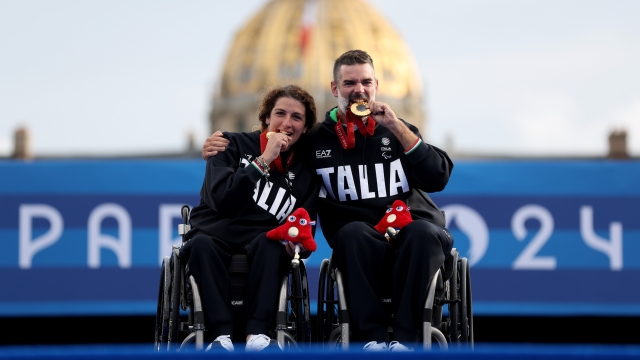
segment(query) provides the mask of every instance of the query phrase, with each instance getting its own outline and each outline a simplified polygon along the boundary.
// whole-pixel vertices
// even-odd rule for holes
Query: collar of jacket
[[[338,119],[338,107],[336,107],[331,110],[330,109],[329,115],[332,120],[337,123]]]

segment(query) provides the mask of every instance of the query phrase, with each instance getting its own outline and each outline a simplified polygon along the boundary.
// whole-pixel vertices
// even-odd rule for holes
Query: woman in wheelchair
[[[179,257],[185,261],[200,290],[206,327],[213,340],[212,346],[221,346],[229,351],[233,350],[233,322],[230,299],[230,280],[227,269],[233,254],[246,254],[249,266],[246,288],[246,350],[258,351],[274,343],[267,334],[275,328],[280,281],[289,271],[295,245],[287,241],[274,241],[267,238],[266,233],[284,223],[297,208],[307,209],[311,219],[316,217],[315,199],[319,189],[315,174],[297,158],[298,149],[307,139],[307,133],[316,124],[316,108],[312,96],[305,90],[295,85],[273,88],[264,95],[258,110],[260,130],[247,133],[223,133],[229,142],[226,151],[208,159],[204,181],[200,192],[201,202],[190,212],[192,229],[187,235],[190,239],[181,249]],[[311,253],[302,247],[303,257]]]

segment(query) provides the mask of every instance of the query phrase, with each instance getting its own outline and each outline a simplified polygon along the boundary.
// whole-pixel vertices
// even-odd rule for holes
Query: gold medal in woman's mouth
[[[371,110],[366,107],[367,103],[365,102],[356,102],[351,105],[350,109],[353,114],[357,116],[367,116],[371,114]]]

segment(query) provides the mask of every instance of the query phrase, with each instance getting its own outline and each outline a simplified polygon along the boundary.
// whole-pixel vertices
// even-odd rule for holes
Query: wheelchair
[[[154,345],[155,351],[172,350],[180,350],[195,346],[195,350],[203,350],[205,333],[204,315],[198,286],[179,256],[180,246],[174,246],[171,255],[164,258],[162,263],[156,315]],[[310,313],[308,281],[304,262],[299,260],[297,252],[293,259],[290,273],[282,278],[276,320],[276,328],[268,335],[276,340],[281,349],[295,348],[302,343],[309,343],[311,339]],[[231,302],[234,321],[234,339],[243,339],[246,327],[245,302],[245,283],[249,268],[246,255],[233,255],[228,269],[231,281]],[[178,225],[178,232],[182,237],[183,244],[188,241],[185,235],[190,229],[189,220],[190,208],[186,204],[181,211],[183,223]],[[186,311],[186,315],[181,314],[181,310]]]
[[[449,345],[461,348],[474,349],[473,318],[469,266],[467,258],[461,257],[454,247],[432,279],[428,288],[426,301],[424,305],[422,335],[423,349],[430,350],[434,339],[441,349],[448,349]],[[344,291],[342,275],[339,269],[332,267],[330,259],[324,259],[321,264],[319,277],[317,311],[318,320],[317,327],[318,340],[330,348],[348,349],[350,333],[348,311]],[[384,295],[381,300],[389,311],[392,318],[390,303],[390,296]],[[447,305],[448,316],[443,316],[443,309]],[[389,330],[391,338],[393,330],[390,325]],[[390,295],[390,288],[385,292]],[[389,234],[392,238],[395,234]]]

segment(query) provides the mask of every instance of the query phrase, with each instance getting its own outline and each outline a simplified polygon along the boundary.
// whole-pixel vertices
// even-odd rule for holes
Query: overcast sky
[[[608,133],[613,129],[627,129],[630,153],[640,157],[640,0],[470,0],[466,1],[370,0],[404,36],[416,59],[425,88],[425,105],[429,119],[427,140],[442,147],[450,136],[456,151],[529,155],[605,155]],[[24,125],[31,131],[35,155],[128,154],[184,150],[188,132],[195,132],[200,143],[210,132],[206,121],[212,92],[234,33],[264,4],[264,0],[221,1],[83,0],[30,1],[0,0],[0,157],[11,153],[14,129]]]

